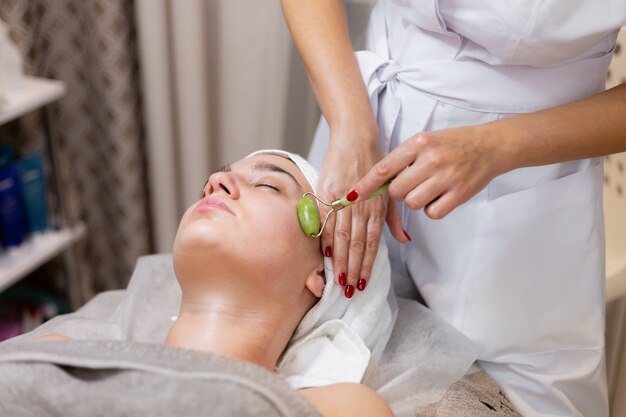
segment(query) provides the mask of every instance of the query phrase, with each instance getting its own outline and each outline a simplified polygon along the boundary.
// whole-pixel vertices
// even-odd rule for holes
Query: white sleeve
[[[620,27],[626,24],[626,0],[491,0],[430,0],[438,2],[438,8],[447,30],[456,32],[487,51],[495,63],[549,66],[608,53],[613,48],[616,35]]]

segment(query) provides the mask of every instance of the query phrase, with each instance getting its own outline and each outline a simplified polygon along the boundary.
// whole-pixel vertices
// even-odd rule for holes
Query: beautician
[[[337,281],[345,286],[346,297],[365,289],[386,216],[389,231],[398,242],[388,242],[395,273],[411,278],[430,308],[482,346],[480,365],[493,377],[524,416],[609,416],[604,358],[604,243],[602,197],[603,172],[601,155],[626,150],[626,84],[602,93],[619,28],[626,23],[626,2],[622,0],[484,2],[457,0],[379,0],[371,15],[364,52],[352,53],[342,0],[281,0],[284,13],[324,117],[313,144],[311,160],[321,166],[320,193],[330,201],[350,191],[349,198],[358,201],[391,178],[390,197],[400,203],[387,205],[382,197],[342,210],[326,228],[321,241],[326,256],[332,257]]]

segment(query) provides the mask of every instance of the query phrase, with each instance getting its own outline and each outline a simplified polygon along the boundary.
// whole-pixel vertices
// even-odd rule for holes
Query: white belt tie
[[[379,127],[381,150],[385,155],[389,150],[390,140],[402,109],[404,103],[408,109],[422,109],[423,111],[409,113],[414,120],[414,126],[419,126],[423,129],[430,118],[431,112],[435,105],[435,100],[427,95],[418,93],[414,90],[408,95],[403,92],[401,77],[404,71],[403,67],[396,62],[371,51],[358,51],[355,55],[367,90],[371,105]],[[416,131],[411,134],[420,133]],[[407,138],[399,138],[403,140]]]
[[[401,67],[393,61],[386,61],[379,66],[376,71],[376,74],[380,83],[384,84],[388,83],[391,79],[395,79],[397,74],[400,72]]]

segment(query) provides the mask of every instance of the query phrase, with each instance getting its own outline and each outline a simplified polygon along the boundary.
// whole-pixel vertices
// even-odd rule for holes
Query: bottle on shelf
[[[0,170],[0,237],[3,245],[7,248],[19,246],[24,240],[26,234],[24,212],[19,188],[20,178],[20,173],[18,168],[14,163]]]

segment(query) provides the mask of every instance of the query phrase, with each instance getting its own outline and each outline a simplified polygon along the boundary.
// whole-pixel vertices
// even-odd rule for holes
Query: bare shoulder
[[[308,399],[324,417],[342,417],[355,416],[366,417],[370,416],[375,417],[393,417],[393,413],[385,401],[380,395],[370,388],[362,384],[352,383],[339,383],[326,386],[302,389],[298,391]]]
[[[34,340],[39,341],[59,341],[70,340],[72,339],[64,335],[58,334],[47,334],[38,337]]]

